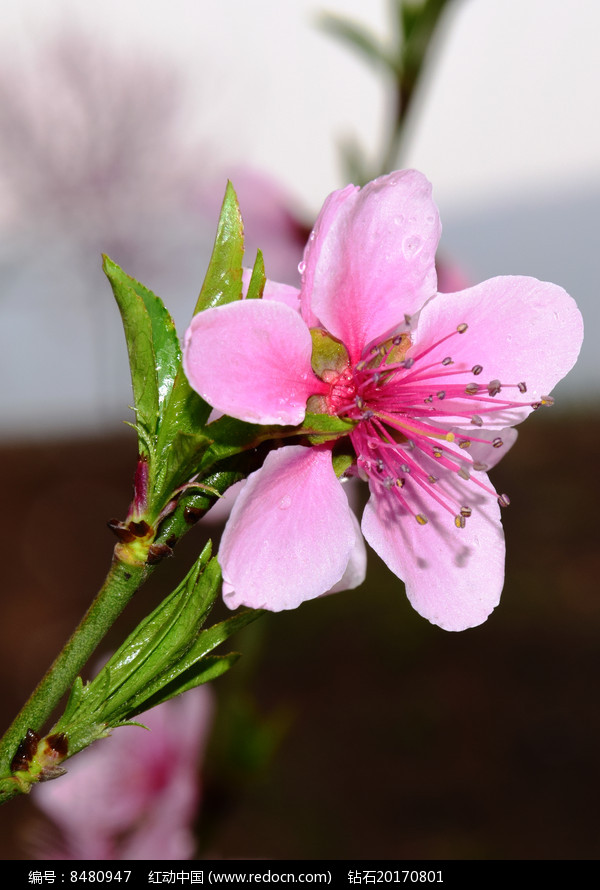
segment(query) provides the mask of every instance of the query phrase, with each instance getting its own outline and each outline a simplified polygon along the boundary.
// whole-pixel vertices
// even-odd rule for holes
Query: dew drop
[[[402,249],[404,254],[407,259],[411,259],[417,255],[421,250],[423,246],[423,240],[419,235],[415,234],[404,238],[402,245]]]
[[[284,495],[279,502],[279,507],[282,511],[288,509],[291,505],[291,495]]]
[[[298,271],[301,275],[304,274],[306,267],[306,263],[302,260],[298,265]]]

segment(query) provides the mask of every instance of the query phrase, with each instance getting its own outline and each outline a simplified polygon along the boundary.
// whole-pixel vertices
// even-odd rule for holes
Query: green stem
[[[39,732],[62,697],[67,692],[94,650],[135,593],[147,578],[150,570],[148,566],[134,566],[115,560],[112,565],[104,583],[83,619],[19,713],[0,742],[0,804],[22,792],[18,784],[10,779],[11,763],[17,748],[29,728]]]
[[[406,120],[414,97],[415,91],[425,67],[432,40],[438,26],[439,19],[450,0],[425,0],[421,8],[415,15],[406,34],[407,23],[404,19],[403,8],[403,0],[394,0],[392,7],[395,16],[398,39],[394,93],[394,109],[393,122],[387,145],[383,152],[381,165],[376,175],[382,175],[394,169],[398,162],[405,136]]]

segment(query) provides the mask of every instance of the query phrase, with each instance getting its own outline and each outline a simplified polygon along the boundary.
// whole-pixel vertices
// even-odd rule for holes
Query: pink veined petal
[[[416,356],[464,323],[469,326],[465,333],[456,335],[434,347],[426,356],[427,364],[440,363],[448,355],[453,361],[452,370],[469,369],[478,364],[484,369],[473,381],[482,384],[498,379],[505,387],[496,398],[533,402],[548,394],[573,366],[580,351],[583,335],[583,320],[574,300],[559,286],[529,277],[515,276],[502,276],[491,279],[471,288],[452,294],[439,294],[421,309],[416,334],[416,343],[408,356]],[[484,425],[491,428],[512,425],[523,420],[531,411],[531,407],[522,407],[484,416]],[[526,382],[528,392],[522,396],[514,385]],[[473,402],[473,413],[478,413],[477,404]]]
[[[288,446],[269,453],[261,469],[250,475],[234,506],[222,538],[219,555],[224,581],[224,600],[232,610],[240,605],[277,611],[295,608],[304,601],[320,596],[340,581],[346,570],[356,544],[356,532],[347,498],[333,470],[330,449]]]
[[[300,290],[293,286],[277,282],[267,279],[263,293],[263,299],[284,303],[297,312],[300,312]],[[244,268],[242,274],[242,280],[243,296],[245,299],[252,274],[252,269]]]
[[[327,591],[328,594],[353,589],[362,584],[366,576],[367,555],[364,539],[357,519],[353,512],[350,513],[355,534],[355,542],[344,574],[340,580]]]
[[[483,464],[488,470],[495,466],[506,454],[518,439],[518,431],[511,427],[489,430],[474,427],[461,429],[454,427],[453,431],[458,438],[469,439],[474,436],[478,439],[483,441],[472,442],[468,450],[468,458],[475,463]],[[499,447],[492,444],[500,438],[503,444]]]
[[[314,393],[323,392],[328,388],[312,373],[311,362],[312,343],[309,331],[299,315],[287,305],[269,300],[242,300],[198,313],[193,319],[185,337],[183,360],[184,369],[191,386],[214,408],[244,421],[265,424],[300,424],[304,418],[307,398]]]
[[[505,549],[498,502],[494,499],[470,491],[468,503],[473,504],[473,511],[464,528],[456,528],[450,515],[426,495],[414,503],[416,512],[422,511],[428,518],[428,523],[422,526],[390,496],[373,493],[365,509],[362,522],[363,534],[368,542],[393,572],[405,583],[407,596],[417,612],[445,630],[458,631],[481,624],[498,604],[503,585]],[[456,488],[457,497],[461,496],[459,479],[446,479],[447,484]],[[479,474],[479,478],[489,484],[486,474]]]
[[[321,325],[311,306],[313,296],[315,272],[318,266],[326,266],[333,259],[335,264],[335,256],[331,252],[331,240],[329,236],[330,229],[336,225],[338,216],[344,204],[352,198],[359,190],[359,186],[349,185],[343,189],[335,191],[327,197],[320,212],[305,249],[302,264],[298,267],[302,270],[301,307],[302,315],[310,329]]]
[[[441,231],[438,211],[431,197],[431,185],[423,175],[412,169],[380,177],[357,192],[343,191],[335,203],[326,202],[305,255],[307,266],[302,288],[302,300],[309,299],[312,311],[326,329],[345,344],[353,362],[359,361],[364,346],[375,338],[380,338],[403,323],[405,314],[412,314],[436,292],[435,254]]]

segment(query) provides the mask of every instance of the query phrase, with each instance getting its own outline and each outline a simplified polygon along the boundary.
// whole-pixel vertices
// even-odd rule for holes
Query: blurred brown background
[[[203,855],[231,858],[332,858],[595,859],[599,853],[597,796],[599,720],[596,689],[600,667],[598,578],[600,574],[593,468],[600,431],[599,418],[545,414],[528,419],[514,448],[492,474],[497,487],[511,493],[512,505],[504,514],[508,548],[507,577],[502,603],[484,626],[454,635],[429,625],[409,608],[400,584],[371,552],[368,580],[360,589],[309,603],[297,611],[268,617],[256,637],[233,642],[248,658],[214,686],[222,695],[243,687],[259,713],[287,727],[267,768],[226,770],[214,749],[205,767],[205,796],[197,830]],[[1,539],[4,543],[1,659],[3,723],[8,723],[82,613],[107,569],[113,540],[102,519],[125,514],[135,452],[132,436],[1,449],[4,497]],[[165,563],[122,619],[122,633],[161,591],[167,591],[196,553],[207,532],[199,525],[183,541],[175,559]],[[2,858],[29,858],[28,838],[39,817],[29,801],[21,798],[0,809]]]

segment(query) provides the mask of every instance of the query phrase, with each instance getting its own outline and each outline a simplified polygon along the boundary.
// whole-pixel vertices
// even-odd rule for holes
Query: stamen
[[[552,396],[540,396],[535,403],[518,401],[518,396],[506,397],[511,389],[522,394],[528,390],[525,382],[502,382],[498,379],[473,381],[485,372],[483,364],[475,363],[469,368],[462,360],[455,363],[450,354],[439,360],[444,341],[469,330],[466,322],[458,325],[445,336],[421,351],[399,324],[383,338],[367,344],[360,362],[330,380],[332,411],[357,423],[351,435],[357,458],[352,472],[376,486],[384,497],[392,496],[421,526],[430,521],[425,513],[415,512],[413,495],[420,490],[444,509],[459,530],[464,528],[473,509],[460,501],[470,499],[466,491],[462,496],[454,491],[459,479],[469,484],[471,492],[478,490],[504,508],[511,502],[507,494],[497,494],[482,474],[490,467],[481,461],[473,460],[468,450],[481,444],[498,449],[505,445],[501,435],[480,438],[476,428],[488,428],[488,420],[508,410],[528,405],[534,408],[553,404]],[[433,460],[437,460],[437,469],[428,473]],[[475,427],[472,437],[465,427],[469,424]],[[404,357],[411,346],[413,356]],[[412,322],[407,315],[404,320],[407,326]],[[507,394],[500,398],[503,388]]]
[[[541,404],[545,406],[550,406],[554,405],[554,398],[551,396],[542,396],[541,399]]]

